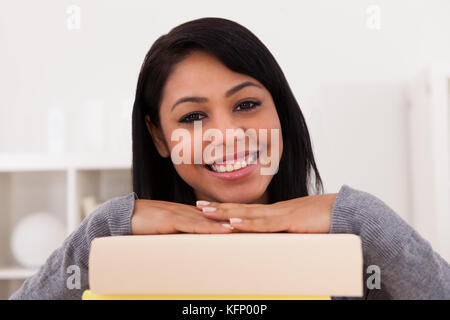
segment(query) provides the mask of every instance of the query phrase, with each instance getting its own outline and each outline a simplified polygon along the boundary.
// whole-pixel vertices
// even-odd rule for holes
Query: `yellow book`
[[[85,290],[82,297],[83,300],[331,300],[331,296],[287,296],[279,295],[281,296],[259,295],[190,295],[132,295],[110,294],[94,294],[89,290]]]
[[[333,296],[361,297],[363,293],[363,268],[361,241],[359,236],[347,234],[305,234],[283,233],[233,233],[229,234],[183,234],[107,237],[93,239],[89,260],[89,289],[84,292],[83,299],[156,300],[298,300],[313,299],[328,300]]]

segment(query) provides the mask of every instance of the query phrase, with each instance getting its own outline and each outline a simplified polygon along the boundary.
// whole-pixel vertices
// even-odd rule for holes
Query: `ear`
[[[158,152],[161,156],[161,157],[165,158],[169,157],[170,153],[164,139],[163,134],[161,128],[156,127],[150,120],[150,118],[147,114],[145,117],[145,122],[148,130],[156,147]]]

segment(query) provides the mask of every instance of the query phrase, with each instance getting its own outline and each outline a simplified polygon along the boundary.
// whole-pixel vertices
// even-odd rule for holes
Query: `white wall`
[[[320,171],[324,180],[327,192],[335,192],[345,183],[378,196],[409,222],[410,200],[409,193],[405,87],[408,81],[433,60],[450,57],[450,0],[367,1],[363,0],[319,1],[95,1],[32,1],[2,0],[0,4],[0,152],[36,152],[48,150],[46,139],[48,129],[46,115],[50,108],[59,108],[65,111],[66,151],[96,150],[103,151],[130,151],[129,121],[138,73],[144,56],[155,39],[182,22],[205,16],[217,16],[232,19],[248,27],[268,46],[280,64],[307,118]],[[90,145],[84,135],[91,126],[83,120],[82,109],[103,106],[106,115],[104,138]],[[68,30],[66,9],[73,3],[81,8],[80,30]],[[369,5],[377,5],[381,10],[380,30],[369,29],[366,24],[368,17],[366,10]]]

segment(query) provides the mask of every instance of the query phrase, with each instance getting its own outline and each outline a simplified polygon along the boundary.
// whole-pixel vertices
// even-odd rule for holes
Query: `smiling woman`
[[[260,40],[246,28],[229,20],[217,18],[203,18],[181,24],[156,40],[145,57],[138,80],[132,119],[133,157],[133,193],[107,201],[88,216],[79,227],[49,258],[44,266],[13,295],[11,299],[79,299],[88,287],[88,272],[90,244],[94,238],[104,236],[183,233],[280,232],[303,233],[345,233],[361,236],[365,270],[374,266],[381,272],[381,287],[368,286],[364,291],[363,299],[450,299],[450,267],[425,240],[380,199],[366,192],[354,189],[344,184],[337,193],[323,194],[322,181],[315,163],[307,126],[298,104],[277,62]],[[66,288],[66,270],[75,264],[81,272],[81,286],[75,290]],[[180,155],[185,161],[174,161],[174,150],[178,152],[177,139],[172,139],[174,132],[182,132],[184,137]],[[260,171],[270,164],[264,161],[265,149],[278,170],[266,175]],[[231,143],[212,137],[222,136],[231,129],[238,134],[232,136]],[[247,130],[254,130],[257,144],[245,143]],[[195,129],[200,126],[210,133],[211,139],[202,139]],[[244,146],[241,150],[234,150],[235,137]],[[204,153],[212,146],[223,153]],[[262,133],[270,132],[266,139]],[[194,143],[200,137],[200,144]]]
[[[250,164],[246,160],[250,157],[249,148],[243,145],[243,151],[248,151],[242,159],[237,159],[234,144],[225,144],[217,136],[212,143],[216,149],[230,158],[226,166],[217,165],[218,173],[203,163],[210,163],[209,158],[202,161],[187,160],[175,165],[168,155],[172,153],[178,143],[170,138],[178,130],[188,133],[184,138],[186,148],[181,152],[195,155],[195,146],[202,151],[212,142],[206,141],[201,145],[196,144],[195,136],[202,137],[201,129],[218,131],[221,136],[231,136],[225,132],[232,129],[253,130],[259,136],[263,130],[281,130],[277,109],[270,93],[259,81],[244,74],[233,72],[212,55],[197,49],[173,66],[164,86],[162,99],[158,104],[157,116],[159,125],[154,124],[153,118],[146,114],[146,124],[150,134],[145,135],[147,140],[151,138],[164,164],[158,167],[158,173],[164,172],[164,181],[145,179],[145,175],[136,176],[135,182],[144,189],[135,191],[140,197],[177,202],[183,202],[181,197],[177,198],[169,190],[177,187],[185,197],[193,196],[187,204],[195,205],[195,200],[200,198],[213,201],[249,203],[264,201],[284,200],[271,197],[268,186],[274,176],[261,174],[259,168],[261,163],[255,159],[255,163],[243,168],[237,164]],[[136,142],[134,150],[140,155],[144,149],[142,157],[136,155],[135,160],[136,170],[142,167],[150,173],[156,168],[148,165],[156,158],[144,152],[150,150],[138,145],[146,143],[144,139]],[[272,136],[264,139],[264,148],[279,157],[283,150],[283,141],[280,134],[272,146]],[[160,196],[156,194],[144,195],[148,185],[152,192],[156,189],[161,193],[165,183],[168,190]],[[187,185],[179,183],[179,179],[170,179],[171,167],[175,167],[176,173]],[[298,133],[285,130],[288,137],[295,137]],[[134,108],[151,109],[150,105],[136,106]],[[199,130],[195,130],[194,120],[202,126]],[[198,96],[185,96],[191,92],[198,93]],[[302,190],[292,190],[300,196]],[[144,162],[147,157],[151,158],[151,162]],[[238,140],[245,143],[244,136]],[[289,182],[285,181],[286,188],[289,188]],[[227,172],[233,171],[236,164],[236,173]],[[134,127],[136,133],[140,127]],[[292,153],[288,148],[285,153]],[[263,143],[256,142],[258,147]]]

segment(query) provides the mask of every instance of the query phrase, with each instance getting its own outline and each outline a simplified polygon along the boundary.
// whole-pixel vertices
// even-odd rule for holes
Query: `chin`
[[[253,193],[247,192],[238,192],[238,190],[233,190],[230,192],[225,192],[218,194],[214,195],[214,198],[216,198],[218,202],[235,203],[252,203],[256,201],[262,197],[264,192],[265,191],[256,193],[252,192]]]

